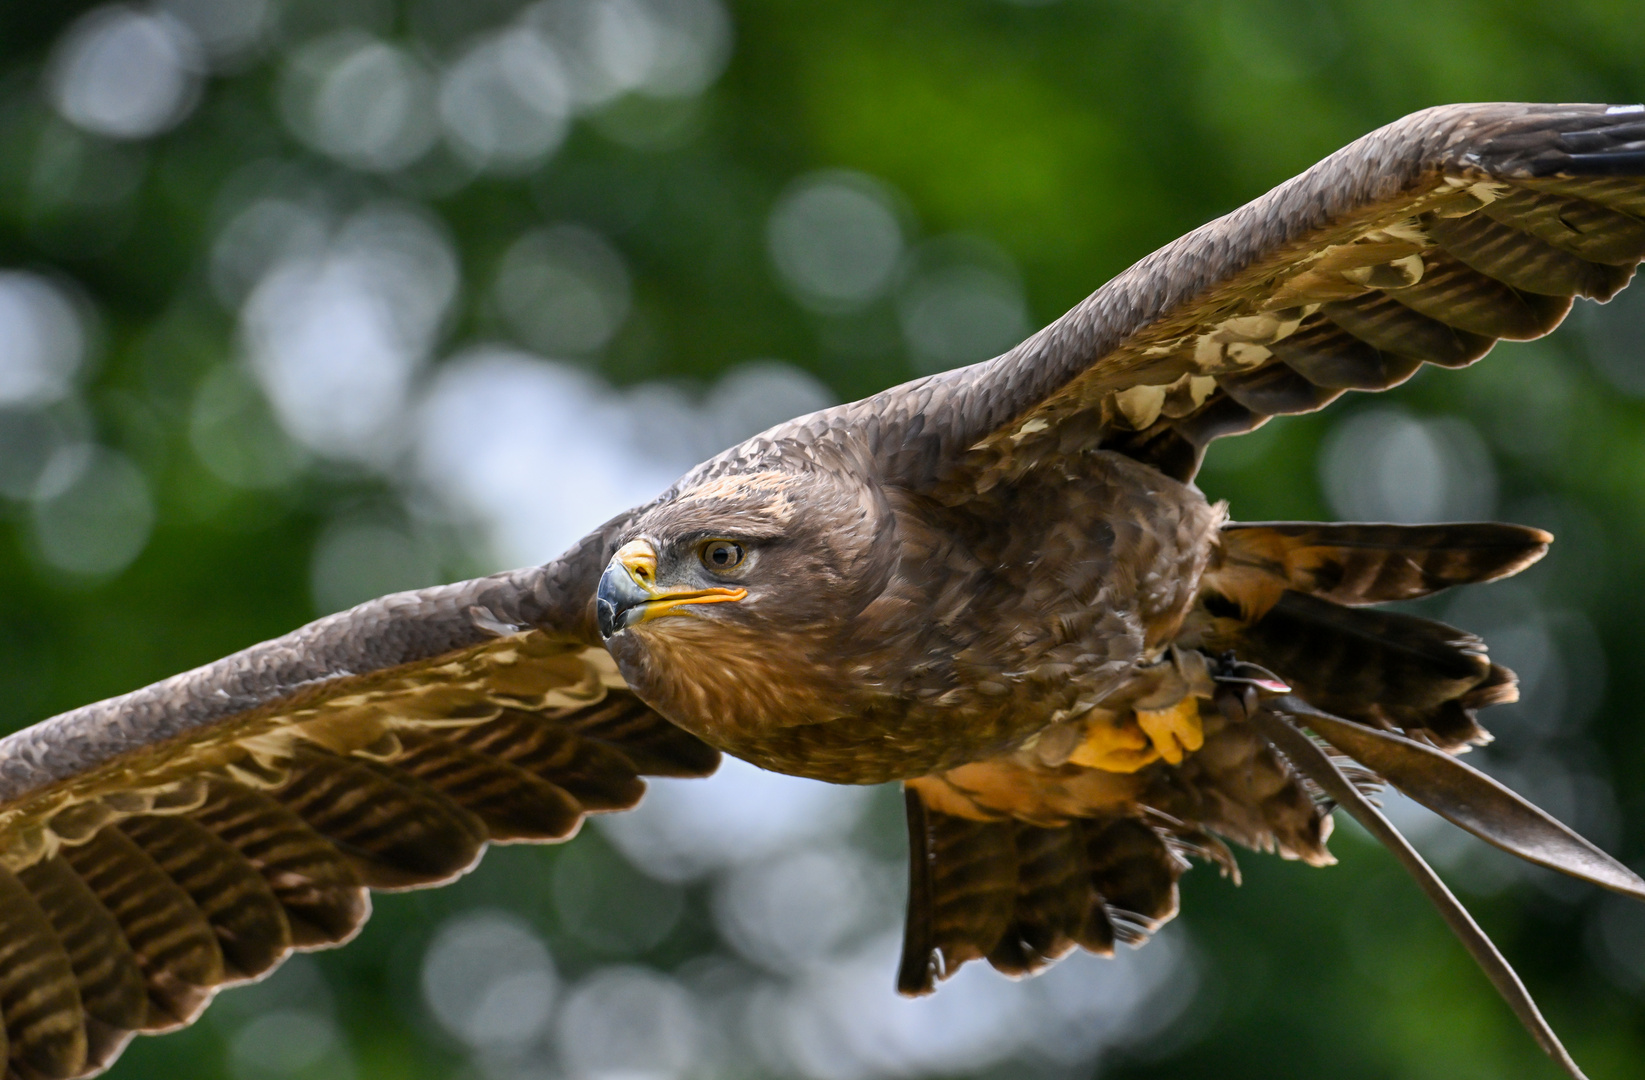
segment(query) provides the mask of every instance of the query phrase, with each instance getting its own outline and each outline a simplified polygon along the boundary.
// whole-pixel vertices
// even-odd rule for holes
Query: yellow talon
[[[1185,755],[1201,748],[1205,740],[1196,696],[1188,695],[1174,705],[1164,709],[1154,710],[1137,708],[1135,712],[1137,723],[1162,758],[1172,765],[1180,764]]]
[[[1070,763],[1114,773],[1133,773],[1160,758],[1160,751],[1143,730],[1128,718],[1124,722],[1111,714],[1088,721],[1084,739],[1068,758]]]

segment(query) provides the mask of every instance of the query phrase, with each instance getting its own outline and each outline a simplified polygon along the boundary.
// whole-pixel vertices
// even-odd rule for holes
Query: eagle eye
[[[729,540],[718,539],[705,542],[700,548],[699,555],[704,566],[712,572],[723,573],[734,569],[744,561],[745,553],[741,545]]]

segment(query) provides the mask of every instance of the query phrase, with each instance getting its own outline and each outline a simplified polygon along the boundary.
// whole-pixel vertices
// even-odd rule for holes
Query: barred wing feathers
[[[997,359],[901,385],[875,397],[797,421],[784,433],[806,444],[834,429],[864,436],[888,480],[958,502],[1049,459],[1098,447],[1123,451],[1183,480],[1192,477],[1210,440],[1251,430],[1272,416],[1319,410],[1348,390],[1382,390],[1400,384],[1425,364],[1459,368],[1480,359],[1497,340],[1535,338],[1556,328],[1578,296],[1605,301],[1626,285],[1645,252],[1645,111],[1638,106],[1509,104],[1451,105],[1418,112],[1371,133],[1266,194],[1143,258],[1044,329]]]
[[[587,638],[588,576],[575,560],[462,584],[385,597],[132,694],[78,709],[0,741],[0,1054],[7,1078],[68,1080],[105,1069],[134,1034],[168,1030],[192,1022],[219,988],[266,974],[292,951],[337,945],[353,937],[370,913],[369,889],[413,889],[448,881],[473,866],[488,843],[557,841],[573,836],[586,814],[632,807],[644,791],[643,775],[702,776],[715,770],[719,753],[661,718],[628,690],[607,653]]]

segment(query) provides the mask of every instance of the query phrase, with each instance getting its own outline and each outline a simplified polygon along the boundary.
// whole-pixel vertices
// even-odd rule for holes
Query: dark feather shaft
[[[1518,975],[1456,897],[1387,818],[1342,774],[1330,757],[1284,715],[1258,707],[1248,716],[1265,738],[1290,759],[1294,766],[1314,781],[1389,850],[1417,882],[1508,1005],[1546,1053],[1574,1080],[1587,1080],[1538,1009]],[[1274,704],[1286,709],[1295,699],[1288,695]]]
[[[1398,789],[1455,824],[1503,850],[1534,863],[1639,899],[1645,899],[1645,881],[1599,848],[1505,786],[1450,755],[1397,734],[1379,731],[1316,710],[1293,699],[1292,713],[1332,745],[1387,779]]]

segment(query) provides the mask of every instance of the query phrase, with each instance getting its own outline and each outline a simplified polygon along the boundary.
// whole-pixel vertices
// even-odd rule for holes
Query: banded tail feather
[[[1234,647],[1239,656],[1272,670],[1296,689],[1298,695],[1321,710],[1381,728],[1396,728],[1450,751],[1491,741],[1474,716],[1480,707],[1517,701],[1517,681],[1512,671],[1488,660],[1485,643],[1476,636],[1438,622],[1402,613],[1349,608],[1287,590],[1263,617],[1240,632]]]
[[[1362,390],[1390,389],[1425,365],[1466,367],[1503,340],[1549,333],[1581,295],[1602,300],[1621,288],[1645,253],[1645,131],[1640,106],[1502,104],[1430,109],[1382,128],[1271,192],[1134,264],[1063,317],[997,358],[793,419],[701,464],[653,502],[613,518],[552,564],[378,599],[138,691],[71,711],[0,741],[0,1039],[7,1080],[86,1075],[129,1030],[187,1023],[217,987],[266,968],[287,950],[344,940],[368,912],[367,885],[420,888],[461,874],[491,841],[562,839],[588,812],[631,804],[650,762],[684,776],[710,771],[717,753],[684,733],[698,730],[751,760],[817,779],[862,782],[908,777],[915,871],[906,985],[917,992],[970,957],[1026,973],[1074,947],[1134,942],[1172,916],[1185,853],[1218,854],[1216,832],[1320,862],[1332,801],[1354,812],[1413,870],[1552,1056],[1580,1077],[1500,956],[1316,738],[1374,768],[1504,847],[1638,896],[1645,882],[1469,775],[1444,753],[1483,739],[1472,710],[1513,696],[1513,677],[1461,630],[1362,607],[1511,573],[1535,558],[1548,538],[1511,527],[1234,527],[1185,626],[1220,516],[1190,484],[1209,442]],[[729,535],[737,579],[704,589],[702,538]],[[1135,505],[1121,512],[1101,476],[1125,456]],[[685,602],[714,617],[653,622]],[[837,724],[825,738],[764,734]],[[642,700],[682,724],[673,734]]]
[[[1291,522],[1229,523],[1221,531],[1219,548],[1205,577],[1205,586],[1239,603],[1249,617],[1259,616],[1287,589],[1343,605],[1354,606],[1420,598],[1454,586],[1494,581],[1517,573],[1543,557],[1553,537],[1540,529],[1503,523],[1470,523],[1417,525]]]
[[[1370,609],[1365,606],[1418,598],[1456,586],[1493,581],[1516,573],[1543,557],[1552,537],[1539,529],[1498,523],[1420,525],[1288,523],[1226,525],[1219,550],[1203,584],[1203,644],[1264,666],[1295,687],[1299,696],[1322,710],[1379,727],[1400,729],[1450,752],[1490,740],[1474,717],[1480,707],[1517,700],[1516,679],[1510,670],[1489,660],[1484,642],[1468,632],[1410,614]]]
[[[1082,771],[1064,763],[1018,764],[1036,777],[1035,791],[1059,790],[1064,797],[1031,822],[1010,779],[1023,779],[1001,765],[985,778],[976,765],[912,782],[906,788],[912,873],[900,990],[921,994],[969,960],[982,959],[1009,975],[1031,974],[1078,946],[1100,953],[1143,941],[1175,913],[1176,880],[1195,855],[1238,873],[1222,839],[1314,865],[1330,865],[1331,804],[1318,784],[1242,716],[1226,714],[1208,701],[1198,712],[1204,742],[1177,765],[1158,763],[1136,774],[1136,802],[1153,812],[1140,818],[1111,803],[1106,786],[1083,787]],[[1201,650],[1211,671],[1233,670],[1218,658],[1231,653],[1240,667],[1268,668],[1310,706],[1375,729],[1395,729],[1451,753],[1488,738],[1474,720],[1475,709],[1514,698],[1514,674],[1489,660],[1479,637],[1437,622],[1369,606],[1509,576],[1542,557],[1552,537],[1537,529],[1493,523],[1432,525],[1262,523],[1226,525],[1203,581],[1200,612],[1186,623],[1178,646]],[[1344,756],[1346,773],[1374,787],[1382,778]]]
[[[1505,959],[1450,891],[1359,789],[1354,774],[1387,782],[1484,840],[1531,862],[1637,897],[1645,896],[1645,880],[1547,814],[1452,756],[1491,739],[1475,718],[1478,708],[1517,700],[1516,675],[1488,658],[1484,640],[1435,620],[1361,606],[1424,596],[1453,586],[1492,581],[1516,573],[1543,556],[1552,537],[1533,528],[1485,523],[1422,526],[1271,523],[1225,527],[1219,552],[1202,585],[1202,615],[1190,620],[1195,645],[1224,653],[1215,704],[1224,723],[1265,743],[1313,786],[1323,808],[1341,805],[1390,850],[1424,890],[1507,1004],[1553,1060],[1575,1079],[1582,1075]],[[1256,664],[1278,678],[1229,678],[1230,672]],[[1560,260],[1549,257],[1536,272],[1559,272]]]

